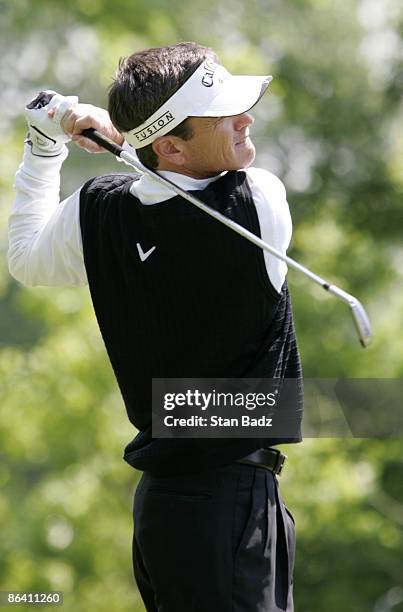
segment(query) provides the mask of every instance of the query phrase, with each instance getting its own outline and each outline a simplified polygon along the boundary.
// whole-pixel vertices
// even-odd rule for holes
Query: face
[[[216,175],[223,171],[236,170],[248,167],[253,161],[255,157],[255,148],[249,137],[249,126],[255,121],[249,113],[244,113],[236,116],[213,118],[190,117],[188,121],[193,132],[192,138],[187,141],[181,141],[180,145],[182,154],[182,160],[180,172],[196,178],[205,178]]]

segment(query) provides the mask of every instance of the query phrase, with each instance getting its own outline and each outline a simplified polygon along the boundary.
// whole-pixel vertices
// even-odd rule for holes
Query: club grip
[[[88,128],[82,131],[82,135],[91,140],[110,152],[119,157],[123,149],[119,145],[102,134],[93,128]]]

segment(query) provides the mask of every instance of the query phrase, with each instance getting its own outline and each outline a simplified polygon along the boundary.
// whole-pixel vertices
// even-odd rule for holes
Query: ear
[[[161,136],[152,143],[152,148],[159,160],[159,165],[167,163],[171,165],[182,166],[185,162],[185,158],[182,144],[183,142],[180,138],[172,136]]]

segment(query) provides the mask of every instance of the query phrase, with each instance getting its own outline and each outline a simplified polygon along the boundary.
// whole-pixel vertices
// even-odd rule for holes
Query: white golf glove
[[[78,104],[78,96],[63,96],[51,90],[47,90],[39,93],[34,99],[29,102],[25,108],[25,115],[28,125],[29,131],[28,136],[26,141],[31,145],[31,150],[34,155],[48,157],[59,155],[63,149],[63,145],[72,139],[63,131],[60,123],[63,116],[68,109]],[[53,116],[49,116],[48,111],[55,108]]]

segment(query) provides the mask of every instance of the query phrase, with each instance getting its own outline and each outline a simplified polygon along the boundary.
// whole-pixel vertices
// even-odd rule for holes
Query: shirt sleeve
[[[80,194],[79,190],[61,202],[59,199],[61,166],[68,154],[67,146],[58,157],[41,157],[32,155],[29,145],[25,145],[23,160],[17,172],[14,185],[16,194],[9,219],[9,233],[8,265],[11,276],[26,286],[50,286],[82,286],[88,283],[84,262],[79,214],[80,208]]]
[[[290,243],[292,234],[292,223],[284,185],[279,178],[264,169],[256,168],[248,168],[246,171],[258,217],[262,239],[285,255]],[[284,283],[287,272],[287,264],[264,250],[264,256],[267,273],[271,283],[277,292],[281,292],[281,288]]]

